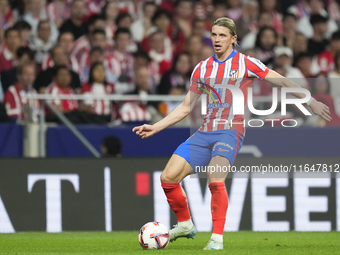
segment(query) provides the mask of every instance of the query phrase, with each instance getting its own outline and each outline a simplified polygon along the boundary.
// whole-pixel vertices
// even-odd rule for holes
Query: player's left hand
[[[327,121],[329,121],[333,118],[330,117],[330,114],[329,107],[322,103],[314,99],[309,105],[311,109],[315,114],[319,116],[323,119]]]

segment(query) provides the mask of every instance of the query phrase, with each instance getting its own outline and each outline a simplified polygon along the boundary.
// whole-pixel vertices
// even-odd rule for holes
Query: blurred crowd
[[[234,20],[237,26],[238,42],[237,50],[260,60],[270,68],[310,90],[313,96],[330,107],[333,120],[329,124],[317,119],[311,125],[340,125],[340,84],[338,80],[340,76],[340,0],[289,0],[285,1],[271,0],[161,0],[150,1],[136,0],[105,1],[100,0],[0,0],[0,74],[1,78],[0,97],[0,121],[14,121],[28,119],[37,122],[41,105],[39,101],[23,99],[23,94],[46,93],[54,95],[85,94],[87,99],[82,101],[72,100],[51,100],[52,104],[74,123],[111,123],[118,120],[123,123],[136,122],[153,122],[165,116],[181,102],[154,102],[138,101],[112,102],[104,100],[93,100],[92,95],[122,94],[137,95],[155,94],[164,95],[184,95],[189,89],[191,72],[199,62],[208,58],[214,53],[210,39],[210,30],[212,22],[221,17],[228,17]],[[254,96],[270,96],[272,92],[270,84],[257,80],[253,86]],[[298,117],[306,124],[306,117],[299,111],[291,106],[287,118]],[[46,120],[55,122],[59,121],[51,111],[46,109]],[[256,104],[257,108],[270,109],[270,103]]]

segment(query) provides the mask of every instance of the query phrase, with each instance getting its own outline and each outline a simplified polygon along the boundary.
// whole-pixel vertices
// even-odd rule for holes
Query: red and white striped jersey
[[[87,35],[83,35],[76,41],[70,54],[70,57],[75,58],[79,64],[83,54],[85,53],[89,54],[90,52],[90,48],[91,48],[88,36]]]
[[[82,85],[81,90],[82,88],[82,94],[88,96],[88,99],[84,100],[85,105],[92,105],[94,109],[94,113],[98,114],[99,115],[110,115],[111,113],[111,109],[112,109],[110,100],[95,100],[91,97],[94,95],[109,95],[113,93],[114,91],[114,84],[105,84],[97,83],[89,84],[91,83],[87,83]]]
[[[334,55],[333,54],[331,51],[332,50],[327,50],[323,52],[318,56],[318,63],[321,70],[321,72],[328,74],[330,72],[335,71]]]
[[[119,63],[121,68],[121,73],[127,75],[130,79],[132,76],[134,71],[133,68],[134,63],[134,59],[132,54],[126,52],[122,53],[117,51],[114,51],[113,54],[116,59]]]
[[[62,3],[60,2],[62,1],[54,1],[46,5],[46,13],[48,20],[54,22],[54,23],[61,22],[69,18],[71,13],[71,9],[70,11],[72,1],[71,0],[67,0]]]
[[[222,62],[217,60],[214,55],[205,60],[200,62],[195,68],[191,77],[191,82],[190,91],[201,94],[203,93],[202,88],[206,90],[210,90],[208,86],[204,87],[203,82],[213,88],[215,84],[226,84],[236,86],[243,92],[244,98],[244,105],[246,104],[248,88],[252,86],[252,82],[253,78],[264,79],[270,70],[259,60],[245,55],[234,50],[226,60]],[[221,99],[223,106],[223,108],[220,103],[215,104],[214,99],[207,95],[207,112],[204,117],[204,121],[199,130],[202,131],[212,131],[228,129],[236,130],[240,134],[244,136],[245,134],[244,115],[233,115],[233,98],[234,96],[231,91],[225,88],[216,88],[215,90]],[[216,122],[213,120],[224,120]]]
[[[21,89],[18,83],[16,83],[8,88],[5,94],[4,99],[4,103],[6,107],[6,111],[8,116],[11,117],[18,117],[22,119],[24,119],[23,104],[27,104],[31,107],[32,111],[32,116],[34,121],[37,121],[38,117],[38,113],[40,108],[40,104],[38,100],[30,100],[23,97],[24,94],[29,95],[37,94],[37,91],[32,87],[31,87],[26,91]]]
[[[85,54],[89,55],[90,53],[91,47],[90,43],[89,38],[87,35],[83,35],[77,40],[76,41],[70,54],[70,58],[73,59],[75,59],[78,63],[79,64],[83,56],[83,54]],[[112,46],[113,41],[111,38],[107,38],[107,43],[104,50],[107,52],[105,53],[111,52],[113,45]]]
[[[41,70],[43,71],[54,66],[54,62],[50,54],[47,54],[43,57],[41,65]],[[78,63],[75,58],[70,56],[69,58],[69,62],[68,67],[73,71],[77,72],[79,71],[79,67]]]
[[[50,54],[49,53],[45,55],[42,60],[41,65],[41,70],[43,70],[43,71],[49,68],[54,66],[54,63],[52,59]]]
[[[71,87],[64,89],[54,82],[49,86],[48,86],[45,93],[53,95],[74,95],[74,93]],[[78,102],[75,100],[65,100],[55,99],[51,102],[55,105],[60,105],[62,108],[64,112],[66,112],[79,109],[78,108]]]
[[[149,121],[151,120],[151,116],[149,112],[147,111],[146,106],[146,105],[140,102],[125,102],[121,107],[119,111],[120,117],[121,115],[121,120],[125,122],[145,121]]]

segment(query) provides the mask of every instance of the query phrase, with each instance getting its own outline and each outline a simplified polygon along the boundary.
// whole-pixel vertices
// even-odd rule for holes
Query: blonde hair
[[[212,27],[218,25],[216,26],[220,26],[228,28],[232,37],[235,36],[237,36],[237,31],[235,23],[232,19],[224,17],[218,19],[212,24],[211,29],[212,31]],[[238,44],[236,40],[233,44],[233,45],[235,48]]]

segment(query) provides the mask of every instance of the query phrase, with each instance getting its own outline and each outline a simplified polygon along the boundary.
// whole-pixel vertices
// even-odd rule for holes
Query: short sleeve
[[[269,68],[259,60],[248,56],[246,59],[247,73],[248,77],[251,78],[257,78],[261,79],[261,80],[265,78],[269,71]]]
[[[190,80],[190,86],[189,90],[196,93],[201,94],[204,92],[199,88],[201,87],[200,80],[200,70],[202,63],[201,61],[199,64],[197,64],[193,72],[192,73]]]

